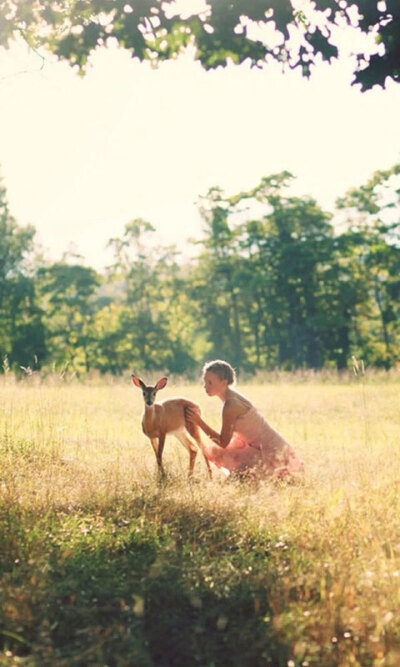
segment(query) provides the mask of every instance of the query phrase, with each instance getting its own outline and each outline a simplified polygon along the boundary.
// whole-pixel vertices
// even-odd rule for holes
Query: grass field
[[[295,484],[229,482],[218,470],[209,482],[201,455],[197,458],[194,482],[187,483],[188,454],[174,438],[167,440],[164,459],[167,476],[162,484],[157,483],[155,456],[140,427],[142,395],[126,381],[77,383],[55,378],[41,382],[35,375],[18,382],[9,374],[0,378],[0,665],[199,666],[205,667],[234,666],[399,666],[400,660],[400,377],[367,374],[345,377],[308,375],[267,377],[263,384],[238,385],[305,460],[305,479]],[[201,403],[206,421],[219,428],[221,403],[205,396],[201,386],[170,382],[162,397],[184,395]]]

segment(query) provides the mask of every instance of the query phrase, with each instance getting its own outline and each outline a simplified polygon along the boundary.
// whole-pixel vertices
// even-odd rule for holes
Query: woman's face
[[[221,395],[226,390],[227,384],[227,380],[223,380],[216,374],[211,371],[206,371],[203,377],[204,388],[206,392],[209,396]]]

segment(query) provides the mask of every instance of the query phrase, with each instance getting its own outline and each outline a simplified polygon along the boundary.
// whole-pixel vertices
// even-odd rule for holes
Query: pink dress
[[[232,473],[239,473],[250,470],[260,476],[270,476],[281,478],[294,473],[302,472],[304,465],[292,447],[277,431],[272,428],[258,410],[253,406],[243,415],[239,416],[236,420],[232,437],[225,449],[215,444],[206,446],[206,455],[208,459],[220,468]]]

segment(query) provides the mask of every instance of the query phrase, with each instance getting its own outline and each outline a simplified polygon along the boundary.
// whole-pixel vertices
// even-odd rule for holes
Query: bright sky
[[[365,94],[350,85],[352,67],[348,57],[333,65],[320,65],[308,82],[295,72],[283,74],[278,66],[268,66],[262,71],[240,66],[205,73],[189,56],[164,64],[156,71],[131,59],[128,53],[115,49],[98,51],[85,78],[81,79],[66,64],[42,59],[23,45],[15,45],[8,51],[0,50],[0,174],[7,189],[10,210],[20,225],[32,223],[38,231],[38,239],[50,258],[57,260],[71,246],[85,257],[88,264],[99,269],[111,260],[104,248],[109,238],[122,235],[126,222],[141,216],[157,227],[157,242],[175,244],[183,251],[187,237],[200,237],[202,226],[195,202],[212,186],[221,186],[228,195],[256,185],[262,177],[286,169],[297,177],[291,192],[312,195],[326,209],[333,210],[335,199],[351,187],[363,184],[375,170],[388,168],[400,160],[400,86],[389,82],[386,91],[376,87]]]

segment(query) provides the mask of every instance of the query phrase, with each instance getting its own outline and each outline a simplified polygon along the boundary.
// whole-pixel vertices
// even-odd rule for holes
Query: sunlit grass
[[[26,664],[203,665],[399,665],[400,661],[400,449],[399,377],[366,376],[340,377],[265,378],[264,383],[240,386],[273,425],[292,443],[305,462],[304,480],[293,485],[231,483],[218,470],[209,482],[201,455],[197,457],[194,483],[187,483],[188,457],[183,447],[171,437],[165,447],[166,481],[158,486],[154,453],[141,430],[142,398],[127,380],[113,383],[44,382],[33,376],[17,383],[11,375],[1,378],[0,439],[0,647],[0,664]],[[201,403],[207,422],[219,428],[221,403],[205,396],[200,385],[178,385],[171,381],[159,398],[182,394]]]

